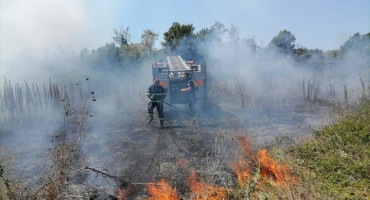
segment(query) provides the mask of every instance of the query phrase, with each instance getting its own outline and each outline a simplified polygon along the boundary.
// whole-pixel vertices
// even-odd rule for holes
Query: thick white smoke
[[[11,80],[19,82],[24,80],[33,81],[47,80],[54,73],[58,74],[62,67],[66,70],[71,67],[71,63],[66,62],[63,57],[79,53],[84,48],[102,46],[101,41],[109,41],[109,38],[102,38],[102,33],[112,29],[112,24],[108,22],[100,23],[101,16],[105,16],[109,18],[108,9],[103,9],[104,5],[96,2],[84,1],[86,0],[76,2],[71,0],[61,1],[53,0],[49,1],[41,0],[22,1],[18,0],[12,1],[0,0],[0,74]],[[99,13],[93,13],[89,7],[100,6],[102,8]],[[61,57],[63,58],[54,63],[48,63],[44,61]]]

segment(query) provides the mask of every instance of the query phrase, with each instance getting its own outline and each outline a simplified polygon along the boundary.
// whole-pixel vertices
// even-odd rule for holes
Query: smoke
[[[211,115],[226,119],[235,118],[236,122],[226,124],[222,123],[219,125],[246,126],[255,140],[254,146],[263,147],[273,142],[276,138],[287,136],[294,138],[310,135],[312,128],[318,128],[323,124],[330,123],[333,116],[326,112],[317,112],[322,109],[327,109],[326,105],[341,103],[345,101],[344,86],[346,86],[350,102],[355,103],[366,92],[369,82],[369,74],[370,70],[369,53],[366,47],[370,44],[368,39],[350,46],[345,53],[340,50],[336,51],[337,57],[333,56],[331,51],[324,52],[319,50],[308,51],[306,61],[300,61],[292,54],[287,54],[272,46],[258,47],[252,38],[241,38],[236,30],[231,28],[224,31],[209,34],[197,42],[193,41],[196,47],[198,58],[197,62],[206,61],[210,84],[209,105],[216,104]],[[179,49],[184,50],[183,54],[187,55],[190,43],[188,37]],[[320,101],[324,104],[314,104]]]
[[[72,55],[84,48],[97,46],[101,45],[100,41],[108,41],[110,38],[101,38],[102,31],[109,30],[114,26],[109,22],[95,23],[101,21],[101,14],[109,17],[108,10],[102,9],[98,14],[91,12],[90,7],[100,6],[104,8],[105,6],[95,2],[83,1],[76,2],[71,0],[63,1],[58,1],[54,0],[50,1],[41,0],[21,1],[17,0],[13,1],[0,0],[0,74],[11,80],[19,82],[25,80],[34,81],[47,80],[51,76],[59,73],[60,68],[69,68],[71,63],[60,60],[55,60],[55,63],[45,62],[48,60]]]
[[[231,27],[222,33],[210,34],[197,46],[198,53],[206,55],[202,59],[206,60],[208,64],[208,72],[214,80],[228,83],[235,82],[235,75],[244,77],[247,86],[254,91],[256,96],[263,96],[270,95],[290,98],[295,97],[302,97],[302,84],[304,80],[315,84],[320,88],[323,96],[327,87],[334,86],[338,94],[343,98],[343,86],[345,85],[353,90],[360,86],[360,76],[367,83],[369,80],[370,67],[369,52],[366,48],[370,45],[369,37],[365,35],[361,36],[361,41],[350,42],[350,48],[338,52],[341,57],[334,57],[330,55],[331,51],[325,52],[318,50],[318,53],[314,54],[307,53],[310,57],[303,62],[297,61],[294,55],[284,53],[271,46],[263,47],[258,47],[253,38],[241,38],[235,28]],[[341,101],[344,99],[337,99]]]
[[[45,96],[49,95],[49,80],[57,84],[61,92],[55,99],[58,105],[51,105],[48,109],[40,113],[40,118],[27,128],[6,127],[13,131],[1,130],[1,142],[17,150],[15,152],[23,156],[19,163],[21,167],[28,166],[27,176],[41,166],[31,166],[32,161],[40,159],[43,151],[36,151],[32,156],[26,153],[38,146],[53,149],[56,136],[66,127],[64,120],[65,110],[60,101],[81,88],[86,101],[82,101],[75,107],[91,103],[92,98],[96,98],[87,127],[89,132],[83,148],[87,158],[87,166],[99,165],[109,169],[121,164],[110,159],[108,164],[103,163],[101,158],[123,151],[127,153],[151,149],[153,136],[149,136],[142,122],[146,115],[147,100],[145,94],[147,87],[152,83],[151,66],[155,61],[163,58],[150,57],[139,62],[128,62],[123,66],[114,62],[114,57],[97,58],[99,50],[87,51],[85,57],[78,52],[98,39],[99,34],[93,26],[97,18],[85,8],[89,1],[46,1],[38,0],[22,2],[17,0],[10,2],[1,0],[0,13],[0,73],[13,83],[35,83],[41,85],[46,82]],[[199,63],[206,61],[210,82],[224,83],[232,95],[223,94],[219,91],[210,100],[211,104],[219,104],[220,110],[206,114],[205,119],[216,116],[225,117],[224,112],[229,112],[247,126],[253,127],[253,122],[262,121],[267,128],[253,132],[259,146],[272,142],[276,137],[284,134],[293,135],[296,131],[294,124],[288,128],[289,133],[276,131],[275,123],[295,123],[298,121],[286,122],[292,114],[282,108],[293,102],[292,107],[303,102],[302,93],[302,80],[318,83],[325,89],[325,84],[334,84],[339,93],[345,84],[354,89],[360,85],[359,74],[363,75],[364,79],[368,82],[369,64],[368,54],[364,56],[361,52],[348,53],[339,61],[329,61],[321,67],[297,64],[292,56],[282,54],[278,50],[257,46],[252,38],[241,38],[233,27],[228,31],[207,37],[201,42],[188,38],[182,42],[177,53],[187,60],[194,59]],[[322,63],[321,57],[311,57],[308,63]],[[130,143],[125,139],[127,135],[137,140]],[[236,102],[232,108],[223,105],[231,102]],[[133,166],[140,165],[140,161],[130,161]],[[270,110],[277,105],[279,114]],[[122,147],[111,143],[117,144],[123,142]],[[101,29],[110,30],[113,26]],[[124,158],[130,156],[125,153]],[[0,107],[5,105],[0,102]],[[19,85],[24,88],[24,84]]]
[[[289,56],[285,56],[272,49],[266,49],[258,48],[255,44],[253,38],[244,39],[239,37],[238,33],[231,34],[228,30],[226,32],[218,36],[218,42],[214,42],[214,37],[208,38],[202,48],[201,52],[205,52],[208,65],[208,71],[210,75],[215,81],[228,83],[233,85],[237,81],[235,77],[242,77],[246,80],[241,84],[249,86],[244,89],[253,89],[256,95],[261,96],[273,91],[284,91],[295,88],[297,83],[297,78],[304,74],[304,70],[301,70],[294,66],[294,61]]]
[[[98,64],[94,63],[97,59],[98,50],[90,51],[86,49],[80,53],[86,47],[101,47],[100,41],[109,42],[111,38],[103,38],[101,33],[111,30],[113,26],[109,21],[110,17],[109,10],[102,3],[86,1],[52,1],[34,0],[25,2],[21,1],[0,1],[0,75],[6,79],[0,82],[0,130],[1,144],[10,149],[19,158],[14,166],[18,170],[23,170],[22,174],[16,177],[20,179],[32,176],[35,179],[28,179],[31,187],[44,184],[47,172],[53,168],[44,167],[53,164],[53,152],[56,146],[66,141],[72,140],[76,135],[79,113],[85,110],[87,105],[93,104],[87,128],[93,133],[86,138],[86,149],[103,148],[109,145],[105,135],[112,125],[110,119],[121,119],[127,121],[130,115],[128,111],[133,108],[137,109],[138,105],[145,110],[140,101],[151,81],[151,68],[152,60],[148,63],[126,63],[132,70],[123,70],[112,64],[113,59],[103,58]],[[98,133],[99,140],[93,140],[90,148],[89,142],[94,133]],[[100,7],[99,13],[92,13],[90,7]],[[93,158],[94,154],[89,152],[89,158]],[[103,18],[109,20],[102,23]],[[92,102],[93,97],[96,101]]]

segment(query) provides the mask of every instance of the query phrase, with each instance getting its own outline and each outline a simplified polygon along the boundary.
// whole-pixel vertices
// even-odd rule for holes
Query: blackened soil
[[[184,199],[188,193],[188,187],[186,183],[186,179],[192,171],[196,172],[202,180],[225,187],[232,187],[235,182],[235,176],[230,167],[230,162],[234,161],[235,152],[238,147],[235,136],[240,134],[247,135],[252,139],[252,145],[254,150],[265,148],[272,144],[277,142],[287,147],[297,144],[303,138],[311,135],[312,129],[320,127],[329,118],[325,114],[327,108],[322,106],[302,103],[302,104],[282,106],[277,108],[246,110],[231,113],[222,111],[220,107],[212,106],[210,110],[191,113],[184,110],[172,110],[165,112],[166,121],[164,129],[159,129],[159,121],[156,117],[150,124],[146,123],[146,114],[133,115],[129,118],[119,115],[104,116],[104,119],[95,114],[94,125],[84,145],[85,152],[88,159],[87,165],[94,167],[102,167],[111,175],[125,177],[118,180],[105,182],[98,176],[92,174],[86,182],[94,187],[104,190],[106,194],[115,194],[117,186],[124,190],[130,189],[130,198],[134,199],[147,194],[146,184],[164,178],[173,184]],[[104,196],[96,196],[98,200]],[[107,124],[97,122],[109,122]],[[119,183],[128,183],[123,185]]]

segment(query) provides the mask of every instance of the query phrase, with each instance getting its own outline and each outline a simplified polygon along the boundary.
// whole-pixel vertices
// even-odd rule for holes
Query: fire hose
[[[167,102],[162,100],[162,102],[168,105],[177,109],[181,109],[177,107],[172,105],[173,104],[167,103]]]

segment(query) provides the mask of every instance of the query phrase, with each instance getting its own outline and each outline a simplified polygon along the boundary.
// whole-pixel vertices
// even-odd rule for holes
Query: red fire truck
[[[152,66],[153,80],[158,78],[161,82],[161,84],[167,91],[167,96],[165,100],[168,103],[173,105],[186,103],[186,98],[183,97],[183,94],[180,89],[186,87],[185,73],[189,73],[192,80],[193,80],[195,87],[197,101],[196,106],[197,109],[202,108],[206,108],[207,104],[207,82],[206,63],[204,62],[201,64],[196,64],[194,60],[189,61],[185,61],[179,56],[167,56],[167,62],[162,61],[154,63]]]

